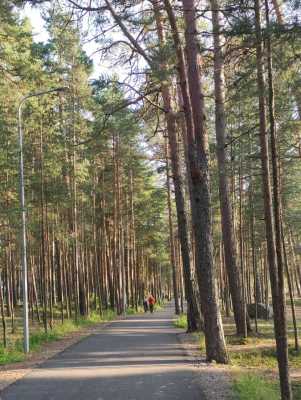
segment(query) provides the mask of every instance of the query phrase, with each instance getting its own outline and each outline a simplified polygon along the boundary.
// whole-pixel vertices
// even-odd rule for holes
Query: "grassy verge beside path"
[[[57,321],[52,329],[49,328],[47,333],[40,327],[36,327],[31,331],[30,338],[30,353],[39,352],[44,344],[60,340],[71,334],[89,327],[114,320],[117,316],[116,312],[109,310],[105,310],[101,316],[97,313],[91,313],[87,318],[81,318],[76,321],[72,320],[65,320],[64,324]],[[18,334],[9,340],[6,348],[0,345],[0,366],[23,361],[28,357],[23,353],[22,330],[20,329]],[[137,311],[129,308],[126,314],[131,315],[137,313]],[[140,307],[138,312],[141,312]]]
[[[270,379],[264,378],[254,373],[241,373],[233,380],[233,384],[234,400],[280,400],[279,387],[278,382]],[[293,396],[294,400],[301,400],[301,386],[299,383],[293,382],[292,386],[293,392]]]
[[[273,335],[273,326],[272,321],[261,321],[259,327],[260,334],[251,336],[246,339],[238,337],[234,334],[235,330],[234,324],[227,319],[224,324],[226,340],[230,358],[229,372],[233,378],[233,400],[280,400],[278,380],[277,360]],[[293,347],[293,334],[291,329],[289,329],[289,340],[290,344],[289,351],[289,359],[291,371],[295,371],[295,376],[293,380],[293,388],[294,400],[301,400],[301,352],[296,352]],[[186,329],[187,325],[186,315],[182,314],[174,320],[174,325],[179,328]],[[202,353],[205,351],[204,333],[198,333],[199,346]]]
[[[235,378],[233,385],[234,399],[241,400],[275,400],[279,400],[279,389],[276,384],[272,382],[253,374],[242,374]]]

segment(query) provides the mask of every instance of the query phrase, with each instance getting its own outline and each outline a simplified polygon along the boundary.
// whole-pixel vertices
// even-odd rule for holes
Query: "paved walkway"
[[[198,382],[198,371],[190,362],[176,336],[177,330],[172,326],[173,308],[169,306],[161,312],[143,315],[135,315],[123,320],[114,322],[106,328],[100,330],[46,362],[23,378],[10,386],[1,393],[0,400],[171,400],[204,400]]]

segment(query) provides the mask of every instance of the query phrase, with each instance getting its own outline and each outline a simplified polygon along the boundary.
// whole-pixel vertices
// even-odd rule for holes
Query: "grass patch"
[[[154,311],[159,311],[163,310],[164,306],[163,308],[164,304],[162,303],[156,302],[154,306]]]
[[[275,368],[277,365],[277,361],[275,357],[274,350],[272,349],[254,349],[239,352],[241,351],[236,351],[230,352],[230,356],[231,364],[242,367],[256,367]]]
[[[277,362],[276,351],[274,347],[272,348],[255,348],[251,350],[234,351],[230,351],[230,358],[233,365],[244,367],[272,368],[277,368]],[[290,367],[299,368],[301,367],[301,352],[296,352],[293,348],[289,347],[289,359]]]
[[[140,306],[138,306],[138,310],[134,307],[128,307],[126,311],[126,314],[129,315],[133,315],[138,313],[142,313],[144,311],[142,307]]]
[[[20,362],[24,360],[25,358],[25,354],[21,351],[19,349],[7,347],[6,349],[2,346],[0,346],[0,365],[10,364],[11,363]]]
[[[241,336],[233,335],[229,335],[225,337],[227,345],[245,345],[249,343],[250,343],[250,338],[246,338]]]
[[[82,317],[80,318],[75,322],[76,321],[71,321],[76,327],[80,327],[91,326],[95,324],[107,322],[112,320],[117,317],[116,316],[116,312],[110,309],[106,310],[104,310],[101,315],[99,313],[95,312],[90,313],[90,315],[86,317]]]
[[[280,400],[279,389],[275,383],[262,378],[256,375],[244,374],[238,377],[234,382],[233,387],[235,397],[235,400]]]
[[[233,323],[225,322],[225,328],[226,336],[225,336],[230,358],[232,365],[242,367],[270,368],[277,369],[277,360],[275,348],[275,343],[273,331],[273,325],[271,321],[261,321],[258,325],[260,333],[257,334],[253,333],[249,337],[245,338],[235,335],[235,326]],[[292,340],[290,341],[289,350],[289,361],[290,367],[297,368],[301,368],[301,351],[297,352],[294,349]],[[187,325],[186,314],[180,314],[173,322],[175,327],[185,329],[187,329]],[[200,348],[202,351],[205,347],[205,340],[202,332],[200,335]]]
[[[293,396],[294,400],[301,400],[301,382],[295,382],[292,384]]]
[[[233,385],[234,399],[235,400],[280,400],[280,393],[279,384],[275,381],[268,379],[262,378],[255,374],[242,374],[237,378],[236,378]],[[301,382],[293,382],[292,385],[293,396],[294,400],[301,400]]]
[[[180,328],[187,329],[187,318],[186,314],[180,314],[173,322],[175,327]]]

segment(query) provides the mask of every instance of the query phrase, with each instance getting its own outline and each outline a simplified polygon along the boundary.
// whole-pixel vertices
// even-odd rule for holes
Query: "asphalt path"
[[[153,314],[133,315],[124,320],[115,321],[107,327],[96,329],[95,333],[75,344],[53,358],[47,361],[24,377],[7,388],[1,393],[0,400],[152,400],[204,400],[199,383],[198,370],[193,364],[184,350],[177,337],[178,330],[172,326],[173,310],[171,304],[162,311]]]

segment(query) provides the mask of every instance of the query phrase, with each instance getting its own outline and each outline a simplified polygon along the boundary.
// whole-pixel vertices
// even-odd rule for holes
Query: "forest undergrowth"
[[[255,333],[255,328],[253,325],[253,332],[246,338],[235,335],[235,325],[232,317],[223,317],[223,324],[225,331],[225,336],[230,359],[229,369],[232,380],[233,400],[279,400],[279,384],[277,370],[277,359],[275,347],[273,320],[258,320],[257,326],[259,331]],[[293,395],[295,400],[301,400],[301,351],[294,350],[294,338],[293,325],[289,314],[288,320],[289,356],[289,362],[292,380],[292,385]],[[186,314],[180,314],[174,321],[174,325],[178,328],[187,329],[187,319]],[[192,334],[197,336],[201,355],[205,355],[205,338],[203,332]],[[296,310],[298,318],[298,329],[301,330],[301,320],[300,316],[301,310],[301,299],[296,299]]]

